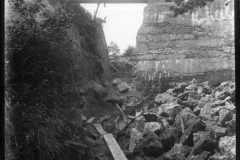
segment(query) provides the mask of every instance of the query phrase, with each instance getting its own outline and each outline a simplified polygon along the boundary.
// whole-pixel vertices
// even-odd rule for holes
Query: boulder
[[[206,125],[201,119],[197,118],[193,120],[192,123],[185,131],[182,135],[180,141],[180,143],[184,144],[182,145],[192,146],[194,145],[193,138],[193,133],[195,133],[199,131],[204,131],[206,127]]]
[[[156,121],[158,117],[159,116],[152,112],[148,112],[144,114],[143,115],[144,119],[145,117],[146,122],[156,122]]]
[[[113,80],[112,84],[115,86],[119,85],[119,84],[123,82],[118,78],[117,78]]]
[[[130,139],[129,151],[132,152],[134,151],[135,147],[138,142],[142,137],[143,135],[143,133],[138,131],[136,128],[132,128],[131,130]]]
[[[162,127],[160,123],[156,122],[149,122],[145,123],[145,125],[143,133],[145,134],[149,132],[155,132],[153,133],[157,132],[156,133],[160,132]]]
[[[161,124],[162,125],[161,132],[168,128],[172,127],[170,126],[168,121],[166,120],[170,118],[169,117],[165,117],[159,116],[157,120],[157,122]]]
[[[207,152],[213,153],[215,149],[219,148],[218,147],[218,143],[213,137],[211,132],[207,132],[201,136],[199,140],[195,143],[190,153],[190,155],[197,155],[204,151],[209,151]]]
[[[194,102],[195,102],[195,103],[199,101],[201,97],[202,96],[197,93],[199,92],[194,91],[190,91],[192,92],[189,92],[188,100],[186,101]]]
[[[162,123],[162,121],[165,121],[166,121],[166,122],[165,122],[164,123],[165,129],[166,127],[169,128],[168,125],[172,125],[174,122],[174,118],[172,117],[166,117],[160,116],[157,118],[157,122]],[[166,123],[167,122],[169,124],[166,124]]]
[[[222,137],[226,135],[227,133],[227,128],[222,127],[215,125],[210,125],[212,126],[207,128],[210,128],[208,130],[212,131],[214,135],[217,140]]]
[[[123,82],[117,85],[117,86],[119,90],[120,93],[127,93],[129,88],[128,84],[125,82]]]
[[[225,106],[226,102],[227,101],[221,100],[218,100],[214,101],[211,105],[212,109],[213,108],[221,106]]]
[[[198,116],[200,113],[201,109],[198,105],[197,107],[195,107],[193,111],[196,116]]]
[[[161,123],[164,129],[164,130],[168,128],[170,128],[169,122],[167,120],[172,117],[167,117],[169,118],[165,118],[161,119],[160,123]]]
[[[195,156],[190,156],[186,159],[189,160],[206,160],[210,157],[211,153],[207,151],[204,151],[199,154]]]
[[[176,116],[181,110],[180,106],[176,103],[165,103],[167,104],[162,104],[161,107],[163,108],[163,112],[167,113],[168,117],[172,117],[175,118]]]
[[[186,91],[183,93],[178,95],[178,98],[183,101],[187,101],[188,100],[189,92],[190,91]]]
[[[180,105],[183,105],[184,107],[188,107],[192,109],[198,105],[198,102],[188,101],[182,101],[181,99],[177,99],[177,103]]]
[[[193,140],[194,144],[205,134],[207,133],[203,131],[199,131],[195,133],[193,133]]]
[[[234,105],[230,102],[228,102],[226,101],[224,106],[222,108],[228,109],[229,110],[233,113],[236,113],[236,106]]]
[[[205,87],[201,86],[197,86],[197,94],[200,95],[203,93],[203,88]]]
[[[223,109],[219,111],[219,122],[220,126],[224,126],[223,127],[227,125],[225,124],[227,121],[231,121],[233,117],[233,113],[230,111],[226,109]]]
[[[158,94],[155,99],[155,102],[158,104],[170,103],[175,101],[176,99],[177,98],[172,96],[172,95],[165,93],[161,93],[163,94]]]
[[[197,84],[197,80],[196,79],[192,79],[192,81],[190,81],[190,84]]]
[[[195,118],[196,116],[193,114],[185,110],[184,110],[178,114],[175,118],[175,121],[173,125],[171,126],[173,127],[180,131],[182,130],[181,127],[181,116],[183,121],[184,127],[184,129],[187,129]]]
[[[193,110],[188,107],[185,108],[181,111],[184,112],[188,112],[194,114]]]
[[[229,160],[227,156],[228,155],[222,155],[218,152],[216,153],[210,157],[209,158],[208,160]]]
[[[204,121],[206,125],[206,129],[204,130],[209,131],[211,131],[213,126],[213,125],[217,125],[217,122],[212,121],[208,120],[206,121]]]
[[[177,87],[179,90],[179,92],[184,92],[185,88],[188,86],[186,82],[178,84],[178,87]]]
[[[191,150],[191,148],[187,146],[180,144],[182,143],[178,144],[176,143],[172,149],[164,154],[163,157],[163,159],[171,160],[175,160],[176,158],[176,160],[181,157],[183,160],[185,156],[186,157],[187,157]]]
[[[208,95],[212,93],[212,89],[205,87],[204,87],[202,91],[203,94],[207,94]]]
[[[214,102],[214,98],[213,95],[204,95],[206,96],[202,96],[199,101],[205,104],[206,103],[213,103]],[[201,108],[201,107],[200,106],[200,108]]]
[[[211,119],[211,115],[213,114],[213,110],[210,103],[206,103],[203,108],[202,107],[199,115],[199,116],[204,118],[207,119]]]
[[[201,108],[203,108],[206,103],[207,102],[199,101],[198,103],[198,107]]]
[[[223,100],[227,98],[229,96],[231,96],[230,92],[227,91],[223,92],[216,91],[215,94],[215,98],[217,98],[221,100]]]
[[[226,124],[228,131],[227,135],[230,136],[236,134],[236,115],[234,115],[232,120],[227,122],[226,123]]]
[[[218,147],[220,151],[221,154],[223,155],[227,155],[230,156],[228,157],[232,159],[236,158],[236,136],[227,136],[220,138]]]
[[[149,132],[144,135],[143,134],[143,138],[139,140],[139,142],[136,147],[135,152],[138,153],[143,153],[148,156],[159,157],[161,154],[162,156],[163,150],[164,152],[163,146],[160,139],[159,138],[156,134],[152,132]]]
[[[221,99],[222,100],[226,98],[227,96],[231,96],[235,91],[235,83],[233,83],[229,81],[225,82],[222,82],[218,87],[214,89],[214,94],[215,98]]]
[[[194,89],[198,86],[197,85],[196,83],[193,83],[189,85],[185,88],[185,91],[191,91],[196,90]]]
[[[159,137],[160,137],[165,152],[169,151],[174,145],[178,140],[179,142],[180,135],[180,133],[177,129],[173,128],[168,128],[162,132]]]

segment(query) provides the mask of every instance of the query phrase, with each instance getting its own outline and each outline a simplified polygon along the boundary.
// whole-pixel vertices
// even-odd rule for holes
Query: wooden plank
[[[77,147],[84,148],[88,148],[88,146],[77,142],[69,141],[65,141],[65,144],[69,144],[74,146]]]
[[[101,3],[146,3],[149,1],[147,0],[98,0],[98,2]],[[95,3],[96,5],[97,1],[97,0],[69,0],[70,3]]]
[[[100,119],[96,121],[96,123],[100,123],[107,118],[111,117],[109,116],[111,115],[106,115],[100,118]]]
[[[94,123],[94,125],[98,132],[102,135],[108,134],[108,133],[104,131],[101,124],[99,123]]]
[[[92,117],[85,123],[92,123],[92,122],[95,118],[96,117]]]
[[[116,141],[112,134],[106,134],[102,136],[104,137],[106,144],[107,142],[108,147],[110,150],[114,159],[115,160],[127,160],[126,156],[125,155]]]

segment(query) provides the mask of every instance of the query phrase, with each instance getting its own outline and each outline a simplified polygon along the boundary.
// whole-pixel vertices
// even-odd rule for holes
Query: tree
[[[108,47],[108,49],[109,55],[114,56],[119,56],[120,54],[120,50],[116,42],[111,41]]]
[[[132,55],[135,48],[134,46],[129,45],[127,48],[127,50],[126,48],[123,54],[123,56],[131,56]]]
[[[183,14],[189,11],[191,12],[196,8],[200,7],[201,8],[205,6],[206,6],[207,2],[211,2],[214,0],[174,0],[174,1],[176,4],[176,6],[171,6],[170,9],[173,13],[174,18],[175,17],[180,14]]]

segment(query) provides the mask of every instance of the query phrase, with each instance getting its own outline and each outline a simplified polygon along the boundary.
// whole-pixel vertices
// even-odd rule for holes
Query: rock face
[[[141,72],[145,77],[145,79],[150,80],[156,79],[160,81],[168,80],[169,81],[177,81],[183,79],[188,79],[188,77],[193,77],[199,80],[201,79],[208,80],[212,84],[228,80],[234,80],[234,47],[233,38],[234,40],[234,5],[233,0],[227,5],[223,5],[230,0],[215,0],[203,8],[202,9],[198,9],[192,13],[188,13],[174,17],[169,16],[170,12],[169,7],[176,4],[175,3],[162,0],[150,0],[144,10],[144,17],[143,22],[137,34],[137,43],[134,57],[132,57],[132,61],[136,62],[136,66]],[[200,88],[198,92],[202,92]]]

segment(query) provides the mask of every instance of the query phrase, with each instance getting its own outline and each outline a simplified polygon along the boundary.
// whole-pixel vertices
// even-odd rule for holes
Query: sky
[[[147,4],[106,4],[106,6],[104,9],[104,4],[100,4],[97,15],[97,17],[104,19],[104,17],[107,17],[106,20],[107,23],[103,23],[103,27],[107,43],[108,45],[112,41],[116,42],[120,48],[120,52],[123,53],[125,49],[126,49],[128,45],[136,46],[136,38],[137,32],[141,25],[143,20],[143,10],[146,5]],[[91,13],[93,14],[94,12],[97,8],[97,4],[80,4],[87,10]]]

